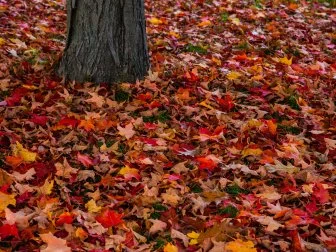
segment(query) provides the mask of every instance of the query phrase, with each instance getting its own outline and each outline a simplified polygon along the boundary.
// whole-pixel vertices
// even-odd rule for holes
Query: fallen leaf
[[[117,127],[118,131],[119,129],[119,133],[121,136],[125,136],[125,137],[127,140],[133,137],[136,133],[133,129],[133,125],[134,124],[130,123],[126,125],[125,128],[124,128],[119,125]]]
[[[100,223],[101,223],[104,228],[107,228],[116,226],[122,223],[124,221],[122,220],[123,214],[120,214],[114,211],[109,209],[105,209],[102,213],[97,216],[96,215],[96,220]]]
[[[43,242],[47,243],[47,247],[43,249],[41,249],[41,252],[71,252],[71,248],[67,246],[66,240],[59,238],[58,238],[55,236],[50,232],[45,234],[40,234],[40,236]]]
[[[236,239],[236,240],[229,242],[225,245],[225,251],[236,252],[257,252],[257,250],[258,249],[254,248],[254,243],[251,241],[244,241],[240,239]]]
[[[17,157],[21,157],[25,162],[34,162],[36,160],[37,154],[28,150],[24,148],[23,147],[19,142],[17,142],[15,143],[17,144],[12,146],[13,155]]]
[[[16,205],[16,201],[15,196],[14,194],[6,194],[0,191],[0,212],[4,211],[8,206],[8,205],[12,205],[14,206]]]

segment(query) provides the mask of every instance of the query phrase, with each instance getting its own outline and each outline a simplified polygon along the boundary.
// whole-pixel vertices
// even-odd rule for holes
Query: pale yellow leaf
[[[235,71],[232,71],[225,76],[230,80],[235,80],[241,77],[241,74],[240,73]]]
[[[242,156],[242,157],[251,156],[249,155],[254,156],[259,156],[264,152],[259,148],[248,148],[246,149],[245,149],[241,152]]]
[[[100,211],[102,207],[96,205],[96,202],[92,199],[86,203],[85,206],[88,210],[91,213],[95,213],[100,212]]]
[[[40,187],[41,193],[46,195],[50,195],[52,191],[54,184],[54,180],[51,180],[50,183],[48,179],[47,179],[44,184],[44,185]]]

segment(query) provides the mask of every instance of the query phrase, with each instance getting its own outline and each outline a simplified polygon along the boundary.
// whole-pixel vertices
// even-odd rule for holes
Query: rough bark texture
[[[58,68],[58,73],[63,76],[68,80],[75,80],[81,82],[89,81],[98,83],[105,82],[133,82],[137,79],[142,79],[147,72],[149,67],[149,58],[147,49],[145,23],[144,8],[144,4],[143,0],[68,0],[67,3],[67,42],[63,57]]]

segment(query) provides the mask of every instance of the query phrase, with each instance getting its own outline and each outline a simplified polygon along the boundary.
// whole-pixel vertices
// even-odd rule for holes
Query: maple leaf
[[[257,252],[257,250],[258,249],[254,248],[254,243],[251,241],[244,241],[240,239],[236,239],[236,240],[229,242],[225,245],[226,252],[227,251],[234,252]]]
[[[314,188],[313,191],[313,195],[321,204],[326,203],[330,200],[330,196],[328,190],[324,188],[323,184],[319,183],[316,183]]]
[[[18,156],[6,156],[6,163],[11,166],[13,167],[17,167],[18,166],[24,161],[22,157]]]
[[[336,149],[336,140],[331,139],[327,138],[324,138],[325,144],[326,142],[327,149],[332,149],[330,150]]]
[[[241,77],[241,74],[239,72],[233,71],[229,73],[225,76],[230,80],[235,80]]]
[[[58,226],[65,224],[71,224],[73,221],[73,217],[74,217],[72,213],[68,212],[63,212],[65,213],[60,214],[57,219],[56,221],[56,225],[60,225]]]
[[[211,171],[212,171],[217,167],[217,163],[214,160],[207,157],[197,157],[196,159],[199,164],[199,166],[198,166],[200,170],[208,169],[206,170]]]
[[[101,223],[104,228],[107,228],[119,225],[120,224],[124,221],[122,220],[123,214],[120,214],[112,210],[108,209],[107,209],[102,212],[102,213],[97,216],[96,215],[96,220],[100,223]]]
[[[93,165],[94,164],[91,158],[86,155],[80,154],[78,151],[77,156],[77,160],[81,162],[85,167],[89,167]]]
[[[132,168],[128,167],[130,166],[126,166],[124,167],[117,173],[124,176],[126,180],[130,180],[130,179],[134,178],[138,180],[142,177],[139,174],[139,173],[138,169]]]
[[[22,174],[17,172],[13,172],[12,175],[14,176],[15,180],[21,182],[25,180],[31,180],[35,177],[33,177],[36,173],[35,169],[34,168],[30,168],[26,173]]]
[[[29,118],[30,121],[38,125],[45,126],[48,121],[48,116],[42,116],[34,114],[33,114],[31,118],[30,120]]]
[[[66,158],[64,158],[63,164],[59,163],[57,163],[55,164],[56,170],[56,176],[62,177],[65,178],[71,178],[74,173],[75,175],[78,171],[78,169],[76,169],[70,166]]]
[[[7,237],[14,236],[14,237],[19,238],[19,234],[16,225],[12,224],[5,224],[0,227],[0,236],[1,240],[3,240],[7,238]]]
[[[58,126],[69,126],[73,128],[74,128],[78,125],[79,121],[80,120],[74,119],[76,118],[64,116],[58,123]]]
[[[155,17],[153,17],[148,20],[151,24],[158,25],[162,24],[163,22],[163,21]]]
[[[46,243],[47,243],[47,247],[43,249],[39,250],[42,252],[71,252],[71,248],[67,246],[66,241],[66,240],[59,238],[58,238],[55,236],[50,232],[45,234],[40,234],[41,239]]]
[[[96,203],[94,199],[92,199],[86,203],[85,206],[91,214],[92,213],[100,212],[100,211],[102,207],[96,205]]]
[[[164,252],[178,252],[178,248],[174,245],[170,243],[167,243],[163,249]]]
[[[119,125],[117,127],[118,131],[119,129],[119,133],[121,136],[125,136],[127,140],[133,137],[136,133],[133,129],[133,125],[134,124],[130,123],[126,125],[125,128],[124,128]]]
[[[286,56],[282,58],[274,58],[274,60],[281,63],[289,66],[292,65],[292,58],[288,59]]]
[[[94,129],[95,129],[94,121],[91,119],[87,120],[80,120],[80,122],[78,126],[78,128],[84,128],[84,130],[88,132]]]
[[[6,194],[0,191],[0,212],[4,211],[7,207],[9,205],[14,205],[14,206],[16,205],[16,201],[15,196],[14,194]]]
[[[167,223],[164,222],[159,220],[153,219],[148,220],[153,223],[153,224],[149,230],[150,233],[153,234],[157,233],[157,232],[165,230],[167,226]]]
[[[88,92],[91,96],[91,98],[85,100],[86,102],[95,104],[97,107],[102,108],[103,106],[106,102],[104,97],[97,94],[98,93],[92,92]]]
[[[12,146],[13,155],[17,157],[21,157],[25,162],[34,162],[36,160],[37,154],[28,150],[24,148],[23,147],[19,142],[17,142],[15,143],[17,144]]]
[[[264,152],[259,148],[245,148],[241,153],[243,158],[251,155],[252,156],[259,156]]]
[[[272,232],[284,226],[284,225],[281,224],[273,219],[272,217],[268,216],[258,216],[257,215],[256,220],[263,225],[266,225],[266,231],[271,232]]]
[[[212,25],[212,22],[209,20],[203,20],[202,22],[198,23],[198,26],[201,27],[206,27]]]
[[[189,233],[188,232],[187,237],[191,239],[189,242],[189,245],[193,245],[198,244],[198,239],[200,235],[200,234],[193,231]]]
[[[42,194],[49,195],[51,194],[54,184],[54,180],[51,180],[49,183],[48,179],[47,179],[44,184],[44,185],[40,187],[40,190]]]

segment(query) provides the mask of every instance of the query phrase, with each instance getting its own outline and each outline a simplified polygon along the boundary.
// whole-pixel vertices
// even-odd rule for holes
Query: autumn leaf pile
[[[336,49],[336,10],[321,1],[254,1],[186,0],[146,1],[146,11],[148,40],[151,56],[151,71],[146,79],[135,84],[123,83],[119,85],[65,82],[54,75],[52,70],[60,57],[65,44],[65,10],[61,0],[0,0],[0,251],[42,251],[46,252],[89,251],[212,251],[334,251],[336,247],[335,165],[336,161]]]

